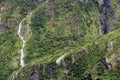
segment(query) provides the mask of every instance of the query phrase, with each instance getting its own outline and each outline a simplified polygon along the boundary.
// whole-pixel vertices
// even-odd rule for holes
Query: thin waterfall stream
[[[20,51],[20,68],[12,73],[14,74],[13,75],[11,79],[9,80],[14,80],[15,76],[17,76],[17,75],[19,72],[25,65],[24,56],[25,58],[25,51],[24,50],[26,42],[30,34],[30,26],[29,26],[32,13],[31,13],[24,18],[22,20],[19,24],[18,27],[17,33],[19,37],[22,42],[21,48]],[[28,23],[24,24],[24,27],[23,24],[24,21]]]
[[[25,18],[20,22],[20,23],[18,27],[19,27],[18,30],[18,32],[17,32],[19,36],[19,37],[22,41],[22,46],[20,52],[21,56],[20,57],[20,66],[23,67],[24,67],[25,63],[24,62],[24,58],[23,60],[24,56],[24,52],[25,42],[26,42],[24,38],[21,33],[22,27],[22,22],[23,22]]]
[[[21,33],[22,31],[22,22],[23,22],[25,18],[23,19],[22,20],[19,24],[18,28],[17,33],[22,42],[22,45],[20,51],[20,69],[14,72],[12,78],[12,79],[9,80],[14,80],[15,76],[17,75],[21,68],[23,68],[25,64],[24,61],[24,49],[26,40],[24,38]]]

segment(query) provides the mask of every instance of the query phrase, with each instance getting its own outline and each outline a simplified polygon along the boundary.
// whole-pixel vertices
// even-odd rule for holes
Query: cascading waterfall
[[[26,42],[24,38],[21,33],[22,29],[22,22],[23,22],[25,18],[23,19],[22,20],[19,25],[18,28],[17,35],[18,33],[19,37],[22,41],[22,46],[20,52],[21,56],[20,57],[20,64],[21,68],[18,70],[13,73],[12,80],[14,80],[14,78],[18,73],[20,70],[20,69],[24,67],[25,63],[24,62],[24,58],[23,60],[24,56],[24,52],[25,42]],[[11,80],[11,79],[10,78],[10,80]]]
[[[22,26],[22,22],[23,22],[25,18],[20,22],[18,30],[18,32],[17,32],[19,36],[19,37],[22,41],[23,44],[22,45],[20,52],[21,53],[20,62],[21,67],[24,67],[25,63],[24,62],[24,58],[23,60],[24,56],[24,52],[25,42],[26,42],[24,38],[21,34]]]
[[[32,13],[30,13],[29,15],[24,18],[24,19],[23,18],[18,27],[17,33],[19,35],[19,37],[21,40],[22,41],[22,45],[20,50],[20,66],[21,66],[20,69],[14,72],[12,77],[12,80],[14,80],[14,77],[19,73],[20,70],[21,70],[24,66],[25,65],[25,62],[24,62],[24,55],[25,53],[24,53],[24,47],[25,47],[25,44],[28,37],[30,33],[29,24],[30,24],[30,20],[31,18],[30,17],[31,17]],[[24,31],[22,31],[23,30],[23,27],[22,24],[24,20],[27,19],[27,24],[25,28]],[[24,32],[24,34],[22,34]],[[24,31],[25,31],[25,32]],[[23,36],[24,35],[24,36]],[[11,80],[11,79],[10,80]]]
[[[26,43],[27,38],[29,36],[29,32],[31,31],[29,30],[29,24],[30,24],[30,22],[28,22],[29,20],[28,20],[28,17],[30,17],[32,13],[30,13],[30,15],[27,16],[26,18],[22,19],[22,21],[19,23],[18,30],[17,30],[17,33],[21,41],[22,41],[22,45],[20,50],[20,69],[16,71],[13,73],[12,80],[14,80],[15,76],[17,75],[21,69],[25,66],[25,62],[24,62],[24,55],[25,53],[24,52],[25,43]],[[27,19],[27,23],[28,25],[27,24],[24,30],[25,31],[24,34],[22,34],[23,33],[22,29],[23,30],[23,27],[22,24],[24,20]],[[24,36],[23,36],[24,35]],[[11,80],[11,79],[10,80]]]

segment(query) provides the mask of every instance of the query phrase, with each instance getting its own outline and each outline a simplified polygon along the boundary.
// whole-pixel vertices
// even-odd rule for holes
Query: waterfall
[[[21,53],[20,60],[20,66],[23,67],[24,67],[25,63],[24,62],[24,58],[23,60],[24,56],[24,53],[25,41],[24,37],[21,35],[22,26],[22,22],[23,22],[25,18],[20,22],[20,23],[18,27],[19,27],[18,30],[18,32],[17,32],[19,36],[19,37],[22,41],[22,46],[20,52]]]
[[[61,63],[61,62],[67,54],[66,52],[65,54],[60,57],[56,60],[56,64],[60,65]]]
[[[22,41],[22,45],[20,50],[20,65],[21,67],[19,68],[20,69],[13,72],[13,74],[12,77],[10,77],[10,79],[7,80],[14,80],[15,76],[17,76],[18,73],[20,72],[21,69],[25,66],[25,62],[24,62],[24,54],[25,54],[24,49],[25,48],[26,41],[28,39],[28,36],[30,35],[30,27],[29,26],[32,13],[31,13],[25,17],[24,19],[22,19],[22,21],[19,23],[18,30],[17,30],[17,33],[21,41]],[[23,21],[26,19],[26,21],[27,23],[25,24],[24,31],[23,31],[23,26],[22,26]],[[24,33],[24,34],[23,33]],[[23,36],[24,35],[24,36]]]
[[[24,58],[23,60],[24,56],[24,52],[25,42],[24,38],[21,34],[22,26],[22,22],[23,22],[25,18],[20,22],[20,23],[18,27],[17,35],[18,33],[20,40],[21,38],[22,44],[22,46],[20,52],[21,56],[20,57],[20,64],[21,68],[18,70],[13,73],[12,79],[8,79],[10,80],[14,80],[15,76],[17,75],[20,70],[20,69],[24,67],[25,63],[24,62]]]

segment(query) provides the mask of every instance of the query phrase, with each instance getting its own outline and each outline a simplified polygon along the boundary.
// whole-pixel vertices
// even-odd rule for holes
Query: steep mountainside
[[[120,1],[118,0],[4,0],[0,0],[0,58],[0,80],[119,80],[120,78],[120,49],[119,51],[120,45],[120,41],[119,43],[120,37]]]

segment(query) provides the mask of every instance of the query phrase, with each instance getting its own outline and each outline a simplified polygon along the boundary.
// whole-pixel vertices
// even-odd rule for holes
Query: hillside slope
[[[120,32],[119,25],[120,27],[120,4],[119,0],[63,0],[65,1],[59,0],[10,0],[12,1],[6,0],[2,1],[0,0],[0,6],[1,10],[0,13],[0,56],[0,80],[119,80],[120,78],[120,52],[119,48],[120,44],[119,42]],[[21,59],[25,64],[21,66]],[[17,33],[19,29],[21,38]]]
[[[87,80],[85,79],[92,80],[119,80],[120,78],[120,73],[119,69],[120,67],[119,58],[120,52],[119,48],[120,44],[119,39],[120,41],[120,29],[118,29],[106,35],[91,43],[85,45],[81,47],[82,46],[77,45],[68,50],[64,50],[64,52],[60,51],[55,55],[48,55],[39,59],[40,60],[32,60],[36,62],[34,63],[32,63],[32,62],[24,67],[16,77],[16,80],[24,80],[28,79],[32,80],[36,79],[41,80],[50,80],[48,79],[57,80]],[[60,64],[56,64],[56,62],[59,58],[61,53],[65,54],[68,53],[65,57],[60,60]]]

